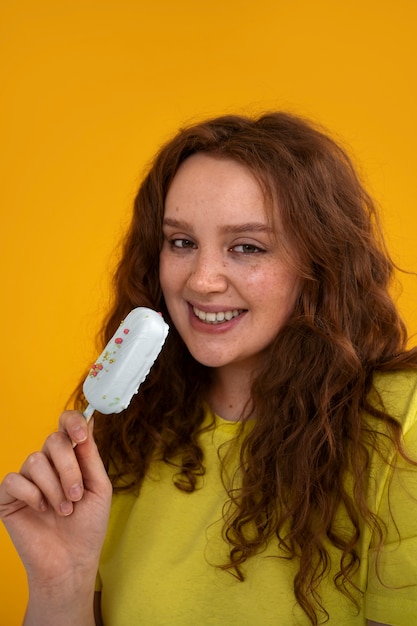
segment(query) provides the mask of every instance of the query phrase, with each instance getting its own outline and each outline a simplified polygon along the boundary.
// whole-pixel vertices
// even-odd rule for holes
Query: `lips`
[[[212,324],[214,325],[223,323],[229,321],[243,313],[245,309],[234,309],[226,310],[215,312],[209,312],[203,311],[199,309],[195,306],[193,306],[193,311],[196,316],[199,320],[208,324]]]

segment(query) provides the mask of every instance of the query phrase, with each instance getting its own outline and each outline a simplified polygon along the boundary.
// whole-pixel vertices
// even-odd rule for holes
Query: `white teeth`
[[[225,321],[229,321],[243,312],[243,310],[233,309],[235,310],[221,311],[216,313],[212,312],[205,312],[200,310],[196,307],[193,307],[194,314],[202,321],[211,324],[218,324]]]

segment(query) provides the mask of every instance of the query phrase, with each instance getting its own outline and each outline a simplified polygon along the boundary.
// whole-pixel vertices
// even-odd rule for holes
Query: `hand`
[[[61,417],[59,431],[49,436],[40,452],[32,453],[23,465],[19,473],[8,474],[0,485],[0,515],[17,549],[27,571],[29,587],[50,592],[52,588],[66,589],[70,595],[87,588],[92,593],[99,557],[107,526],[112,490],[92,435],[92,422],[87,426],[84,417],[76,411],[67,411]]]

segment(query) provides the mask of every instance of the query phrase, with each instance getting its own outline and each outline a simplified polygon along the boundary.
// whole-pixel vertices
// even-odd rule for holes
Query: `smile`
[[[202,321],[209,324],[220,324],[229,321],[244,312],[244,309],[237,309],[224,311],[214,312],[205,312],[200,310],[194,306],[193,309],[194,314]]]

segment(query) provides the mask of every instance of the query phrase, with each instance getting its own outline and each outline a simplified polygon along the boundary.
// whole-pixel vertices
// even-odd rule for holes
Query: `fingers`
[[[112,489],[93,436],[93,419],[87,424],[82,414],[74,411],[68,411],[61,416],[60,425],[64,430],[52,434],[45,443],[43,451],[53,467],[60,485],[53,484],[51,479],[50,487],[53,498],[52,503],[55,508],[60,498],[65,496],[58,506],[61,513],[67,515],[71,513],[73,509],[72,503],[80,501],[86,490],[96,495],[101,499],[107,499],[111,498]],[[75,448],[73,442],[78,439],[77,444]]]
[[[42,512],[46,510],[48,506],[42,493],[38,487],[33,483],[29,481],[19,473],[10,473],[4,477],[0,489],[0,516],[3,520],[10,514],[27,505],[31,508]]]
[[[48,437],[41,451],[32,453],[23,464],[19,473],[10,473],[5,477],[0,486],[0,517],[4,518],[22,508],[26,506],[36,511],[41,512],[51,508],[62,517],[73,513],[74,503],[82,499],[84,492],[84,487],[82,473],[72,443],[66,433],[56,432]]]
[[[104,466],[93,436],[93,430],[94,422],[92,418],[88,424],[88,438],[74,449],[84,481],[84,488],[98,496],[100,499],[109,500],[112,495],[112,487],[107,473]]]
[[[59,422],[59,431],[66,432],[75,445],[83,442],[88,438],[88,426],[85,417],[79,411],[64,411],[60,417]]]
[[[59,516],[68,516],[73,512],[75,503],[83,499],[87,491],[107,503],[111,497],[111,486],[93,437],[93,420],[87,424],[82,414],[75,411],[67,411],[60,417],[59,430],[48,437],[41,451],[32,453],[24,463],[19,474],[8,474],[0,487],[0,510],[12,512],[26,505],[35,510],[42,511],[52,508]]]
[[[49,436],[44,445],[42,451],[31,454],[21,468],[21,475],[36,486],[42,492],[43,498],[58,514],[66,516],[71,514],[73,510],[73,503],[82,498],[84,490],[82,474],[71,441],[64,432],[56,432]]]

